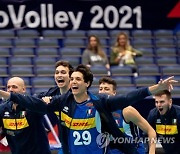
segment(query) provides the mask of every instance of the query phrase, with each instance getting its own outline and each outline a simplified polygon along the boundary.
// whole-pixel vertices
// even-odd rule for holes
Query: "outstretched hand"
[[[162,79],[158,82],[158,86],[159,90],[167,90],[171,91],[173,88],[173,84],[179,82],[176,80],[174,80],[174,76],[172,76],[164,80]]]

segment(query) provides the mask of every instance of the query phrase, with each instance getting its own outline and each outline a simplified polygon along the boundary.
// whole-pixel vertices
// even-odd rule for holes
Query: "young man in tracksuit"
[[[168,153],[175,154],[179,154],[180,152],[180,147],[179,149],[180,143],[180,106],[174,105],[172,103],[172,99],[171,94],[169,91],[165,90],[155,94],[154,99],[155,97],[155,104],[156,108],[152,109],[149,114],[148,116],[148,120],[151,125],[155,130],[158,136],[158,138],[166,154],[170,154]]]
[[[149,143],[149,154],[151,154],[155,153],[155,142],[153,142],[156,138],[156,134],[154,130],[148,123],[139,113],[136,109],[131,106],[128,106],[122,110],[114,111],[112,114],[119,129],[126,135],[131,139],[132,139],[132,143],[136,149],[135,153],[140,154],[144,154],[146,153],[142,138],[141,137],[140,139],[139,128],[148,135]],[[116,81],[109,77],[102,77],[99,81],[99,93],[102,93],[107,94],[112,96],[116,95],[116,88],[117,86]],[[110,146],[109,154],[124,154],[118,149],[114,149],[113,147],[113,143],[115,140],[113,141],[112,139]]]
[[[7,101],[0,105],[0,127],[2,127],[3,133],[3,135],[5,135],[12,154],[48,154],[52,153],[50,151],[49,144],[45,129],[43,123],[43,114],[31,111],[24,107],[20,105],[17,101],[7,100]],[[25,93],[25,90],[26,91],[24,82],[21,78],[17,77],[12,77],[14,78],[9,79],[7,83],[7,90],[8,92],[19,93]]]
[[[47,104],[41,100],[34,97],[17,94],[9,93],[0,90],[0,95],[11,100],[18,101],[23,106],[27,107],[31,110],[39,112],[44,113],[50,112],[58,110],[60,114],[59,124],[60,132],[60,139],[62,144],[63,152],[65,153],[84,153],[88,154],[95,153],[99,154],[101,153],[105,153],[107,149],[107,146],[102,146],[100,135],[103,133],[107,132],[116,138],[125,136],[118,128],[112,116],[111,112],[115,111],[119,109],[121,110],[126,107],[144,98],[161,90],[168,89],[172,86],[172,83],[176,82],[172,77],[160,82],[156,85],[145,88],[139,89],[131,92],[126,95],[109,96],[100,94],[98,95],[93,95],[86,90],[90,87],[93,80],[93,75],[88,67],[84,65],[79,65],[71,75],[70,81],[70,85],[72,92],[70,91],[63,95],[52,98],[51,103]],[[124,152],[131,154],[136,150],[128,144],[117,144],[117,148],[121,149]]]

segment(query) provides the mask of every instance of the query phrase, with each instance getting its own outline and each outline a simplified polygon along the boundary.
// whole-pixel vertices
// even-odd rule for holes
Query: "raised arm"
[[[136,109],[130,106],[124,109],[123,110],[123,114],[125,121],[129,123],[130,122],[134,123],[137,126],[144,132],[147,134],[148,134],[149,148],[149,154],[155,154],[155,150],[156,146],[155,142],[156,140],[156,133],[155,131],[150,125],[139,113]]]
[[[0,90],[0,97],[3,97],[5,99],[9,99],[10,95],[10,92],[5,92],[7,91]]]

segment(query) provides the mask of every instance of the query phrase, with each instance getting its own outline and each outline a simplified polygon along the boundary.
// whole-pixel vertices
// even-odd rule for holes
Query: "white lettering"
[[[3,11],[0,11],[0,15],[2,18],[3,19],[1,23],[0,24],[0,28],[6,27],[8,25],[9,21],[9,19],[7,13]]]
[[[25,16],[25,20],[27,27],[31,28],[35,28],[39,26],[40,24],[40,18],[38,13],[34,11],[32,11],[28,12]],[[31,21],[32,17],[34,18],[34,22]]]
[[[69,11],[68,13],[71,20],[72,21],[73,29],[74,30],[78,29],[80,25],[81,19],[82,21],[83,12],[78,12],[77,17],[77,19],[75,16],[73,12]]]

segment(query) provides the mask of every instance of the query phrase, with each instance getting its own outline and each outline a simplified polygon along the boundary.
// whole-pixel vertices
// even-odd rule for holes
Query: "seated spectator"
[[[108,59],[106,54],[103,50],[99,39],[98,37],[94,35],[90,35],[88,39],[88,43],[87,47],[84,51],[82,57],[82,64],[89,66],[89,67],[94,66],[106,66],[107,69],[111,68],[110,67]]]
[[[112,46],[112,51],[110,55],[110,64],[113,65],[126,66],[124,65],[132,66],[133,70],[133,73],[137,72],[136,71],[136,66],[135,59],[133,59],[137,56],[142,56],[142,52],[137,50],[132,47],[129,43],[128,35],[126,33],[122,32],[117,36],[117,39],[113,47]]]

